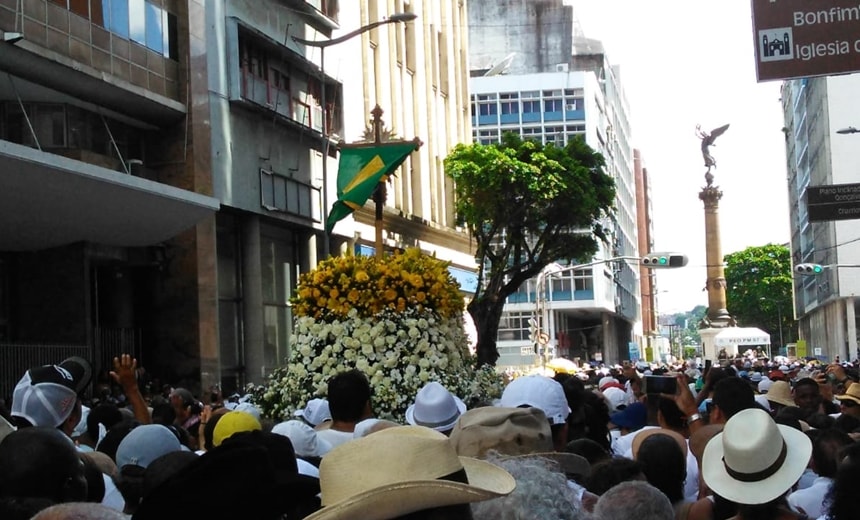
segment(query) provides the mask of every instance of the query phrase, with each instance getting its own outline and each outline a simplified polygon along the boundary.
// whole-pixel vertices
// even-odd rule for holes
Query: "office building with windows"
[[[377,102],[385,111],[386,128],[401,138],[420,137],[425,143],[399,170],[387,193],[384,248],[417,246],[449,261],[465,292],[474,284],[474,251],[467,234],[455,224],[451,183],[441,163],[451,147],[470,138],[465,7],[454,1],[341,2],[337,0],[262,0],[257,2],[148,0],[0,0],[0,164],[0,372],[0,381],[14,383],[26,366],[56,361],[57,356],[73,353],[96,358],[96,368],[105,368],[114,354],[128,351],[167,382],[197,388],[219,383],[227,393],[258,382],[287,359],[293,317],[288,302],[300,276],[330,252],[372,253],[374,241],[372,204],[338,223],[330,237],[323,232],[327,209],[335,200],[339,142],[361,140]],[[416,12],[417,22],[384,25],[323,51],[319,44],[398,12]]]
[[[792,264],[815,263],[826,266],[821,274],[805,276],[794,274],[794,303],[799,335],[807,343],[807,353],[832,362],[838,355],[841,360],[856,359],[858,355],[858,295],[860,291],[860,243],[856,229],[857,220],[839,220],[836,210],[830,214],[834,220],[812,221],[806,198],[809,187],[860,182],[860,176],[856,168],[860,135],[851,133],[839,134],[839,130],[859,126],[860,110],[856,102],[856,93],[860,85],[860,74],[791,80],[783,83],[781,99],[784,113],[791,241]]]
[[[570,8],[558,0],[544,0],[526,3],[511,1],[498,2],[478,1],[469,3],[472,70],[471,80],[473,140],[486,144],[498,142],[504,132],[514,132],[525,138],[563,146],[571,138],[582,138],[606,158],[606,172],[616,180],[616,209],[603,223],[611,238],[593,258],[578,259],[579,264],[595,264],[547,276],[546,295],[548,315],[549,354],[572,359],[614,361],[630,358],[630,352],[639,351],[643,335],[640,307],[640,272],[637,264],[609,258],[638,256],[636,185],[627,101],[622,90],[619,67],[611,65],[599,42],[585,38]],[[529,319],[536,315],[536,279],[528,281],[508,300],[498,333],[499,366],[524,367],[535,364],[535,348],[530,340]]]
[[[109,368],[112,357],[125,351],[152,365],[161,353],[179,352],[197,358],[198,346],[209,339],[199,324],[197,302],[205,301],[206,287],[214,281],[214,271],[205,272],[195,267],[214,256],[198,249],[221,204],[213,195],[208,173],[193,168],[195,144],[187,84],[192,65],[189,60],[188,6],[177,1],[124,0],[98,1],[52,0],[1,0],[0,5],[0,225],[0,395],[6,398],[26,367],[59,361],[72,353],[90,358],[98,370]]]

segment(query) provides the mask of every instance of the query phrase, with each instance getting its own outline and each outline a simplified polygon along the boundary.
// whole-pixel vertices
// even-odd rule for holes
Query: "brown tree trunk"
[[[498,328],[504,305],[505,299],[478,299],[470,302],[467,309],[474,321],[478,338],[476,348],[478,366],[489,365],[494,366],[499,357],[497,346]]]

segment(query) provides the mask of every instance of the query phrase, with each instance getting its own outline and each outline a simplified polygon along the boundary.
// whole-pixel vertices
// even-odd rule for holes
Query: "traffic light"
[[[802,275],[817,275],[822,273],[825,267],[819,264],[804,263],[795,265],[795,272]]]
[[[650,268],[676,268],[685,266],[687,264],[688,260],[687,256],[679,253],[665,252],[653,252],[641,258],[641,265]]]

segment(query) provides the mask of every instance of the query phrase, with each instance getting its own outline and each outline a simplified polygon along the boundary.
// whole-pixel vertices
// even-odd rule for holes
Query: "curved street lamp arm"
[[[322,40],[309,40],[293,36],[292,39],[294,42],[308,46],[324,48],[330,46],[339,44],[370,30],[382,25],[393,23],[410,21],[418,15],[407,16],[412,13],[398,14],[393,15],[387,19],[376,21],[334,39]]]

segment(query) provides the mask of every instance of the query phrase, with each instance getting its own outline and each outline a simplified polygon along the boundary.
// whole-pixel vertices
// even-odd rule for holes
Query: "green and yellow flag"
[[[326,232],[330,232],[334,224],[365,204],[379,182],[384,182],[387,178],[413,151],[417,150],[420,144],[415,141],[382,143],[377,145],[346,146],[341,149],[337,180],[337,191],[338,199],[333,205],[326,221]]]

